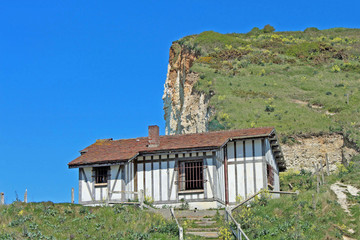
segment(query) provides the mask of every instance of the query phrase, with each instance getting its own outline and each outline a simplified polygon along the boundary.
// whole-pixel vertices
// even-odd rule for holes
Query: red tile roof
[[[70,167],[77,167],[82,165],[101,164],[110,163],[129,160],[139,154],[166,151],[186,149],[218,148],[224,144],[230,139],[239,138],[263,137],[268,136],[275,130],[271,127],[269,128],[255,128],[238,130],[220,131],[201,133],[177,135],[168,135],[160,136],[160,145],[156,147],[148,147],[149,143],[149,138],[147,137],[128,139],[115,140],[109,139],[98,140],[93,144],[81,151],[82,155],[72,161],[67,165]]]

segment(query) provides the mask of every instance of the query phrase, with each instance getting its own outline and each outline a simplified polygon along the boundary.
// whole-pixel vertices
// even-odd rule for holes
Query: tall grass
[[[42,203],[30,203],[26,204],[19,202],[15,202],[10,205],[0,206],[0,239],[156,239],[177,239],[178,232],[176,223],[166,220],[161,216],[145,210],[143,211],[135,207],[126,207],[119,205],[112,207],[87,207],[71,204],[54,204],[50,202]]]

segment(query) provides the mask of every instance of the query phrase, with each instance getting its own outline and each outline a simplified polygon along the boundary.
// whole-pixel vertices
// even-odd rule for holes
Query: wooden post
[[[315,171],[315,172],[317,179],[317,193],[319,193],[320,183],[320,177],[318,171],[318,165],[314,163],[313,163]]]
[[[229,203],[229,199],[228,182],[228,162],[227,149],[227,145],[225,145],[224,148],[224,174],[225,190],[225,205],[227,206]],[[244,166],[245,168],[245,165]]]
[[[4,194],[5,193],[1,192],[1,200],[0,205],[4,205],[5,203]]]
[[[140,208],[143,209],[144,201],[144,197],[145,199],[144,195],[144,191],[142,188],[139,193]]]
[[[315,211],[316,209],[316,205],[315,196],[316,195],[312,194],[312,206]]]
[[[325,185],[325,181],[323,167],[322,160],[320,160],[320,164],[321,174],[322,181],[321,179],[323,185],[324,183]]]
[[[27,188],[24,195],[24,203],[27,203],[28,202],[27,195]]]
[[[71,191],[71,203],[74,204],[74,188],[72,188]]]
[[[345,94],[347,95],[347,104],[349,104],[349,94]]]
[[[329,164],[328,154],[326,152],[326,159],[325,157],[326,161],[326,166],[327,176],[329,176],[330,175]]]

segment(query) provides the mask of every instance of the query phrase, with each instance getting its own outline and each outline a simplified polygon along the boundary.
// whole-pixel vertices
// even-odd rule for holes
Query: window
[[[203,170],[203,162],[201,161],[190,161],[188,162],[180,162],[179,173],[179,189],[180,191],[193,190],[200,190],[204,189]]]
[[[109,167],[96,167],[95,169],[94,167],[95,175],[95,184],[107,184],[108,177],[108,173]]]
[[[267,164],[267,180],[268,184],[272,189],[274,185],[274,174],[272,166],[269,164]]]

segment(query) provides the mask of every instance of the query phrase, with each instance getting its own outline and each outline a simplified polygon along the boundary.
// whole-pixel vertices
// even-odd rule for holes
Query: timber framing
[[[207,206],[213,208],[235,204],[238,196],[245,198],[250,194],[257,192],[262,188],[267,187],[267,165],[271,165],[275,172],[274,178],[278,178],[278,170],[286,168],[280,144],[273,128],[244,130],[244,134],[249,131],[249,135],[232,135],[243,132],[229,131],[224,131],[206,134],[192,134],[176,136],[165,136],[161,137],[154,135],[150,138],[129,139],[130,145],[126,145],[126,140],[108,140],[100,141],[90,147],[83,150],[79,160],[74,161],[69,164],[69,168],[79,168],[79,203],[86,205],[125,203],[136,201],[141,197],[152,200],[155,205],[180,204],[185,201],[191,203],[195,206]],[[96,172],[100,172],[100,168],[108,167],[106,183],[96,184]],[[115,158],[116,154],[110,153],[112,149],[119,150],[132,153],[126,158]],[[163,139],[169,139],[169,148],[163,147]],[[177,139],[184,141],[179,143],[181,147],[177,146]],[[98,154],[105,148],[104,156]],[[275,191],[278,185],[277,179],[274,185]],[[206,139],[207,136],[214,137],[214,139]],[[136,146],[151,143],[143,147]],[[90,159],[96,155],[96,161]]]

